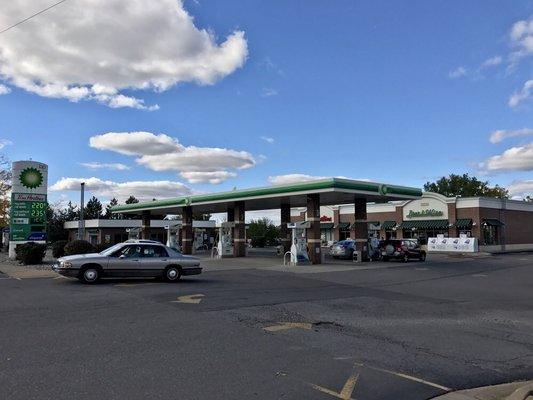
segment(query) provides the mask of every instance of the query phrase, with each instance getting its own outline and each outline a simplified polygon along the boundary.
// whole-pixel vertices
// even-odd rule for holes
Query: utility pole
[[[85,227],[84,218],[84,200],[85,182],[81,182],[81,190],[80,211],[79,217],[78,234],[78,240],[83,240],[84,238]]]

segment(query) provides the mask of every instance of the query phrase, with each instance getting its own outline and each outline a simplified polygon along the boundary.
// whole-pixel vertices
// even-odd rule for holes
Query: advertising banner
[[[48,166],[45,164],[33,161],[19,161],[13,163],[12,176],[11,214],[10,237],[10,241],[41,241],[46,240],[46,221]]]
[[[435,238],[428,238],[427,249],[428,252],[434,251],[445,252],[478,252],[477,243],[477,239],[470,237],[451,238],[441,237],[437,237]]]

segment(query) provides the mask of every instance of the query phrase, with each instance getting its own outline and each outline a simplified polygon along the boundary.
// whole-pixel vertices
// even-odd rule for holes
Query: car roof
[[[154,244],[161,245],[163,244],[157,241],[144,239],[129,239],[124,242],[124,243],[133,244],[131,243],[142,244]]]

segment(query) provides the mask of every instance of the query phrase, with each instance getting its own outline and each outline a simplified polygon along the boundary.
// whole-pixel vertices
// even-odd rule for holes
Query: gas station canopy
[[[226,212],[236,202],[244,202],[246,211],[273,209],[279,209],[282,205],[292,207],[305,207],[307,203],[307,196],[311,194],[320,194],[320,205],[352,204],[356,198],[364,199],[368,202],[385,202],[393,200],[412,199],[422,196],[422,191],[417,188],[337,178],[329,178],[294,184],[228,191],[218,193],[184,196],[171,199],[115,206],[112,210],[113,213],[140,213],[148,211],[152,215],[178,214],[183,207],[192,207],[195,212],[211,213]]]

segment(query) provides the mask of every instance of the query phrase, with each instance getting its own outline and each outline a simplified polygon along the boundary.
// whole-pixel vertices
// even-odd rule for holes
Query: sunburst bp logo
[[[43,180],[43,176],[41,172],[35,168],[30,167],[21,171],[19,178],[21,184],[25,187],[29,189],[34,189],[38,187],[42,184]]]

